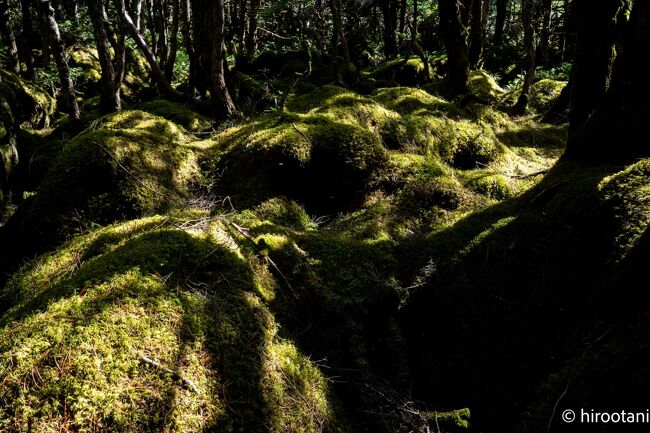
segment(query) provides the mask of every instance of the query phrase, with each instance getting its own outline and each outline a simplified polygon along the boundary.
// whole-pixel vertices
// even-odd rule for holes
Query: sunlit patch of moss
[[[495,79],[488,73],[482,70],[470,71],[467,85],[470,93],[488,101],[497,102],[507,94],[505,90],[499,86]]]
[[[99,57],[96,49],[84,46],[80,46],[70,50],[70,66],[73,67],[81,68],[83,72],[82,76],[84,83],[98,82],[101,78],[101,67],[99,61]]]
[[[567,82],[548,79],[543,79],[533,84],[531,91],[530,107],[534,109],[537,112],[542,112],[548,109],[562,91],[567,84]]]
[[[426,413],[427,417],[432,420],[439,429],[452,432],[463,431],[469,429],[470,423],[470,409],[466,408],[456,410],[440,412],[430,412]]]
[[[420,58],[410,58],[406,61],[402,57],[394,60],[389,61],[385,64],[367,71],[370,77],[377,80],[384,80],[393,85],[397,84],[401,85],[412,86],[423,83],[431,79],[431,76],[426,76],[424,64]],[[429,74],[432,74],[430,69]]]
[[[269,220],[275,224],[302,230],[314,229],[316,225],[301,205],[294,201],[283,198],[272,198],[258,205],[253,212],[262,220]]]
[[[160,98],[140,104],[137,108],[155,115],[162,117],[183,127],[189,131],[204,131],[212,128],[213,122],[208,118],[194,111],[187,105],[173,102]]]
[[[650,225],[650,160],[644,159],[628,167],[624,170],[602,180],[598,187],[604,195],[605,205],[611,208],[617,227],[614,247],[613,260],[618,261],[623,260],[634,247],[647,230]]]
[[[502,175],[486,173],[480,173],[472,178],[469,182],[468,186],[474,191],[497,200],[501,200],[509,198],[515,195],[516,192],[508,178]]]
[[[201,231],[189,220],[159,216],[108,227],[74,239],[55,252],[42,257],[24,267],[9,283],[13,307],[0,318],[0,380],[4,384],[0,400],[0,425],[3,430],[18,432],[37,425],[39,431],[69,429],[80,431],[127,431],[158,430],[171,431],[240,430],[251,431],[318,431],[338,423],[330,402],[329,386],[320,371],[287,340],[279,339],[274,318],[257,294],[254,270],[233,239],[221,242],[228,232],[226,224],[215,218]],[[177,227],[194,227],[191,234]],[[146,360],[157,362],[164,368],[158,368]]]

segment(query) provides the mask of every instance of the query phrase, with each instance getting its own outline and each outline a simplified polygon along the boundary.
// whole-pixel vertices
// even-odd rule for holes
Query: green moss
[[[650,160],[646,159],[634,164],[622,171],[606,178],[598,185],[604,196],[604,205],[610,208],[617,227],[613,249],[612,260],[619,261],[624,260],[637,244],[650,226],[650,184],[648,180],[650,176]]]
[[[136,108],[166,119],[185,128],[186,130],[196,132],[205,131],[212,128],[213,122],[205,116],[193,110],[188,105],[169,101],[165,99],[159,98],[158,99],[140,104]]]
[[[393,85],[398,84],[408,86],[414,86],[426,82],[432,78],[426,75],[424,65],[420,58],[410,58],[406,61],[400,57],[398,59],[392,60],[381,66],[365,71],[371,78],[378,80],[385,80],[389,82]]]
[[[262,203],[255,208],[255,213],[261,220],[268,220],[275,224],[302,230],[313,229],[315,225],[302,206],[294,201],[282,198],[272,198]]]
[[[505,176],[501,175],[486,174],[482,174],[475,177],[470,181],[469,186],[473,191],[480,193],[497,200],[502,200],[514,196],[515,192],[513,187]]]
[[[336,417],[324,376],[289,340],[277,338],[277,326],[268,308],[256,294],[255,276],[223,224],[216,222],[199,231],[188,232],[175,228],[183,220],[155,217],[104,228],[80,237],[23,268],[9,283],[13,307],[0,318],[0,378],[5,398],[0,399],[0,422],[3,430],[17,431],[21,429],[95,431],[217,431],[286,432],[336,430]],[[170,370],[159,369],[143,361],[146,356]]]
[[[542,112],[548,109],[562,91],[567,84],[567,81],[559,81],[548,79],[543,79],[533,84],[531,91],[530,107],[534,109],[537,112]]]
[[[467,85],[470,93],[488,101],[494,102],[498,102],[506,95],[506,91],[502,89],[491,75],[485,71],[480,70],[470,72]]]
[[[0,97],[5,100],[9,107],[13,117],[17,123],[28,122],[34,126],[45,126],[49,125],[50,118],[55,114],[57,106],[56,100],[49,95],[46,91],[14,74],[4,70],[0,70]]]
[[[465,408],[446,412],[433,412],[427,413],[427,416],[434,421],[437,426],[445,431],[455,432],[460,431],[465,431],[469,429],[470,409]]]

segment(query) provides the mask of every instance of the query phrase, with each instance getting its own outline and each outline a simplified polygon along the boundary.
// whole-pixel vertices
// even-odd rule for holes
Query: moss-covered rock
[[[370,78],[377,80],[381,80],[391,85],[415,86],[430,80],[431,76],[426,76],[424,64],[420,58],[410,58],[407,60],[400,58],[390,61],[383,65],[369,70],[365,72]]]
[[[26,202],[0,231],[2,242],[16,243],[18,249],[2,252],[3,265],[11,267],[17,260],[52,246],[74,234],[82,232],[92,226],[163,211],[181,206],[186,202],[191,187],[198,182],[200,175],[195,156],[181,128],[163,118],[139,111],[123,111],[100,120],[89,129],[67,143],[46,174],[36,195]]]
[[[10,108],[11,115],[16,123],[16,126],[23,122],[27,122],[35,127],[40,127],[49,125],[50,118],[55,114],[56,108],[56,101],[46,91],[14,74],[4,70],[0,70],[0,96]]]
[[[567,84],[567,82],[548,79],[542,79],[533,84],[531,91],[530,107],[539,113],[543,112],[549,109],[552,104],[557,98]]]
[[[475,71],[471,71],[469,75],[467,84],[469,92],[474,95],[479,97],[484,100],[495,103],[500,101],[508,93],[502,88],[501,88],[494,78],[488,73],[482,70]]]
[[[62,246],[59,250],[31,262],[12,278],[3,295],[10,294],[12,308],[0,317],[0,372],[4,398],[0,399],[0,425],[3,431],[74,429],[78,431],[118,432],[159,430],[184,432],[217,431],[270,432],[343,431],[332,401],[328,383],[318,367],[291,342],[278,336],[276,322],[260,294],[260,282],[223,224],[217,221],[200,230],[186,231],[176,228],[183,220],[159,216],[100,229]]]
[[[213,121],[204,115],[195,111],[189,106],[185,104],[174,102],[161,98],[139,104],[135,108],[145,111],[154,115],[159,116],[181,126],[187,130],[193,132],[205,132],[213,129]]]

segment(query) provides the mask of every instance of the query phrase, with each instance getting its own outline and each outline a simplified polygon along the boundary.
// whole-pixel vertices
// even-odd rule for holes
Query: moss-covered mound
[[[154,217],[100,229],[66,244],[57,251],[37,259],[14,276],[3,293],[5,302],[9,296],[13,307],[0,318],[0,382],[0,428],[6,432],[65,430],[104,432],[149,431],[199,432],[204,431],[290,432],[341,431],[327,382],[318,368],[288,340],[279,338],[275,321],[261,295],[265,289],[222,222],[206,220],[200,229],[191,215],[181,219]]]
[[[649,164],[645,159],[621,171],[621,167],[585,167],[563,163],[554,168],[540,184],[520,196],[464,218],[448,228],[434,232],[410,258],[415,264],[435,263],[435,271],[424,286],[410,295],[403,313],[412,352],[412,367],[420,396],[436,403],[471,407],[474,426],[517,432],[523,414],[529,431],[544,432],[552,421],[553,431],[564,425],[558,416],[567,408],[643,407],[650,376],[644,357],[649,345],[645,315],[650,300],[642,283],[644,265],[650,257],[647,228],[650,223]]]
[[[191,186],[198,182],[199,171],[193,151],[189,147],[183,129],[164,119],[141,111],[125,111],[99,120],[83,133],[68,142],[49,170],[35,196],[22,205],[15,214],[0,231],[2,243],[17,245],[15,249],[1,252],[3,266],[11,266],[14,261],[51,247],[56,244],[95,225],[163,211],[180,206],[187,200]]]
[[[383,65],[364,71],[362,76],[366,83],[363,83],[367,86],[374,83],[374,87],[380,87],[400,85],[405,86],[415,86],[431,80],[431,69],[428,76],[426,73],[424,64],[420,58],[411,58],[407,59],[399,58],[390,61]]]

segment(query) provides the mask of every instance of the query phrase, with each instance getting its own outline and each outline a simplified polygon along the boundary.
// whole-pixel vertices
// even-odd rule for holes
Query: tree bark
[[[2,42],[8,47],[8,68],[13,72],[17,74],[20,73],[20,61],[18,53],[18,48],[13,28],[13,25],[8,4],[8,0],[0,0],[0,31],[2,38]]]
[[[92,25],[101,69],[100,92],[100,111],[103,113],[111,113],[121,110],[120,89],[116,85],[116,75],[110,54],[110,44],[104,20],[104,6],[102,0],[88,0],[88,10]]]
[[[345,69],[348,70],[350,63],[350,55],[346,37],[343,28],[340,7],[340,0],[330,0],[330,7],[332,15],[333,24],[332,41],[332,60],[334,71],[337,76],[339,75],[338,66],[338,47],[340,43],[343,53]]]
[[[166,80],[172,82],[173,70],[177,55],[178,45],[179,18],[180,14],[180,4],[179,0],[172,0],[172,20],[169,38],[170,44],[169,51],[164,71]]]
[[[542,0],[542,24],[539,39],[538,60],[540,65],[548,65],[550,58],[550,33],[552,10],[552,0]],[[600,8],[599,4],[598,8]]]
[[[575,81],[572,87],[570,121],[570,134],[580,127],[602,99],[606,93],[609,82],[612,64],[614,60],[614,46],[616,42],[617,32],[616,20],[622,3],[618,0],[604,0],[597,9],[589,0],[576,0],[576,12],[579,18],[577,25],[576,48],[573,69],[575,73]]]
[[[462,26],[460,19],[456,0],[439,0],[440,26],[446,49],[448,58],[447,62],[448,66],[448,70],[447,77],[451,91],[456,96],[467,93],[467,83],[469,68],[469,59]]]
[[[397,19],[398,5],[397,0],[380,0],[379,4],[383,17],[383,34],[384,52],[386,59],[393,59],[397,54],[397,43],[396,39]]]
[[[250,58],[254,57],[256,49],[257,38],[258,18],[258,14],[260,6],[260,0],[250,0],[250,7],[248,13],[248,22],[246,34],[245,43],[247,55]]]
[[[505,28],[507,17],[507,10],[508,0],[496,0],[496,15],[495,22],[494,45],[501,45],[504,40],[504,36]]]
[[[214,108],[218,116],[232,117],[237,114],[236,108],[231,98],[225,81],[224,68],[224,0],[212,0],[210,7],[210,13],[212,27],[210,32],[213,36],[212,41],[212,63],[211,67],[212,97]]]
[[[182,92],[178,91],[172,87],[170,83],[166,81],[163,73],[157,61],[155,56],[138,30],[132,20],[126,9],[123,13],[124,24],[127,32],[131,36],[146,59],[152,71],[152,77],[160,92],[168,96],[170,99],[189,103],[198,106],[203,107],[207,104],[200,100]]]
[[[471,68],[478,68],[481,58],[483,50],[483,22],[482,18],[483,14],[483,4],[482,0],[473,0],[472,5],[472,9],[470,33],[470,45],[469,56]]]
[[[74,130],[78,128],[80,120],[80,114],[78,105],[76,100],[74,86],[70,76],[68,64],[65,55],[65,45],[61,38],[58,25],[54,16],[54,10],[48,0],[39,0],[41,13],[45,22],[49,33],[49,39],[52,44],[51,48],[57,68],[62,89],[62,93],[68,109],[72,129]]]
[[[610,85],[605,97],[583,124],[576,127],[570,136],[564,159],[593,162],[629,163],[637,159],[650,156],[650,145],[644,132],[650,115],[648,100],[650,96],[647,80],[650,75],[650,58],[647,54],[650,50],[650,3],[646,0],[636,0],[633,5],[629,22],[626,27],[622,53],[616,58]],[[590,72],[583,69],[576,77],[576,85]],[[588,11],[581,9],[580,17]],[[579,33],[578,40],[585,42]],[[582,48],[580,41],[578,45]]]
[[[534,0],[522,0],[522,18],[524,29],[524,46],[526,50],[525,63],[525,69],[522,90],[517,102],[514,107],[515,114],[524,115],[530,98],[530,93],[535,76],[536,47],[535,34],[535,28],[533,16]]]
[[[20,38],[21,42],[20,51],[22,62],[26,69],[25,74],[25,78],[32,80],[35,78],[34,63],[34,58],[32,50],[32,45],[34,38],[33,26],[31,8],[31,0],[21,0],[22,29]]]

